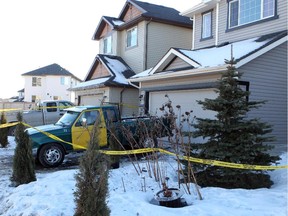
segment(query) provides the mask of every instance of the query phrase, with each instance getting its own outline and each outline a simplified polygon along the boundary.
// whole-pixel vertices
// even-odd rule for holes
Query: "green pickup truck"
[[[157,144],[157,137],[168,136],[168,120],[164,121],[160,118],[137,117],[121,119],[118,106],[110,105],[105,106],[77,106],[65,109],[66,113],[54,124],[39,126],[34,128],[30,128],[26,130],[32,142],[32,150],[36,160],[44,167],[57,167],[63,162],[65,155],[71,152],[84,150],[86,149],[90,139],[90,135],[94,125],[98,127],[98,139],[100,148],[109,148],[109,138],[111,135],[111,131],[115,132],[120,143],[119,145],[128,149],[132,147],[130,143],[139,145],[133,147],[150,147]],[[149,134],[145,139],[140,135],[144,133]],[[132,137],[128,135],[130,133]]]

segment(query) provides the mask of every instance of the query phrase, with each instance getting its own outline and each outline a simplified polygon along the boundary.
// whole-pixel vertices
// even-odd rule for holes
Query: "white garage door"
[[[150,92],[149,97],[149,110],[152,115],[157,115],[159,116],[163,113],[158,109],[164,104],[168,101],[168,98],[164,96],[167,94],[169,98],[172,102],[172,105],[174,109],[175,114],[179,117],[186,112],[193,110],[192,115],[197,117],[204,118],[212,118],[215,116],[215,112],[204,110],[203,111],[202,106],[197,103],[197,100],[203,100],[206,98],[213,99],[217,96],[213,89],[198,89],[196,90],[186,90],[168,91],[154,92]],[[175,105],[180,105],[182,109],[177,109]],[[187,129],[186,127],[183,129]]]
[[[96,94],[98,95],[93,95],[81,96],[80,103],[80,105],[88,105],[99,106],[101,103],[102,97],[103,99],[103,94]]]

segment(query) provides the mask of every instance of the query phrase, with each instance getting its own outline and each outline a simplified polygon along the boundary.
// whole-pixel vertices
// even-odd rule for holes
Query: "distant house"
[[[66,90],[78,84],[81,80],[68,71],[57,64],[52,64],[47,66],[22,74],[25,80],[24,88],[25,92],[24,101],[29,102],[36,102],[40,100],[56,100],[60,99],[65,100],[74,101],[75,97],[71,91]]]
[[[18,99],[19,101],[23,101],[24,99],[25,93],[25,89],[24,88],[18,91]]]
[[[146,110],[153,114],[159,114],[159,108],[167,99],[167,94],[175,105],[181,105],[181,112],[193,110],[193,115],[200,117],[213,117],[214,114],[203,109],[196,101],[207,98],[214,98],[218,95],[214,91],[216,82],[220,77],[222,72],[226,70],[225,59],[230,59],[232,54],[237,61],[236,68],[243,75],[239,83],[242,88],[251,91],[250,100],[267,100],[266,104],[259,109],[248,113],[252,117],[258,117],[274,126],[272,134],[278,139],[274,142],[287,149],[287,0],[256,1],[252,0],[203,0],[201,3],[181,13],[183,15],[189,17],[193,20],[193,36],[192,49],[171,48],[151,70],[140,73],[132,77],[130,81],[139,83],[140,90],[144,98]]]
[[[99,50],[100,54],[96,56],[89,71],[86,76],[84,82],[71,89],[76,95],[78,105],[98,105],[102,102],[115,102],[121,104],[122,115],[130,115],[138,113],[139,97],[139,90],[133,84],[128,82],[127,78],[153,66],[159,61],[163,54],[172,47],[190,48],[192,44],[192,33],[191,35],[192,24],[191,20],[187,17],[180,16],[178,11],[172,8],[134,0],[127,0],[122,9],[120,14],[117,18],[105,16],[102,17],[96,29],[92,39],[99,41]]]

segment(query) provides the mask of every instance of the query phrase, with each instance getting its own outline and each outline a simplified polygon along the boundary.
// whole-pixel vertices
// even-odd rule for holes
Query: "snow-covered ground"
[[[185,194],[181,197],[185,199],[188,205],[181,208],[169,208],[156,205],[151,203],[154,196],[161,189],[161,185],[154,178],[149,177],[147,170],[147,164],[144,159],[138,163],[134,161],[134,165],[128,159],[121,161],[120,168],[111,170],[109,176],[109,192],[108,205],[111,211],[111,216],[154,216],[163,215],[167,216],[178,215],[184,216],[188,215],[199,216],[261,216],[287,216],[287,169],[276,170],[270,172],[274,185],[269,189],[246,190],[242,189],[227,189],[212,187],[199,189],[204,200],[200,200],[196,192],[194,184],[190,186],[191,194],[186,194],[184,188],[181,184],[181,189]],[[73,191],[75,191],[75,175],[78,171],[77,167],[72,169],[43,171],[37,170],[37,181],[16,187],[10,187],[10,178],[12,171],[11,163],[7,162],[14,153],[15,143],[13,137],[9,137],[10,144],[7,149],[0,148],[0,215],[9,216],[73,216],[75,207]],[[164,176],[169,177],[168,186],[173,188],[178,187],[177,178],[177,164],[172,156],[161,155],[159,159],[159,164]],[[281,156],[281,165],[287,165],[287,152]],[[138,175],[134,167],[139,168],[144,171]]]

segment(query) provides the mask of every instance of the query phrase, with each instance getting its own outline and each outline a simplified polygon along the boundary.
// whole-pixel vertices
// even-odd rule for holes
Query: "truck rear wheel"
[[[45,145],[41,148],[38,156],[39,162],[40,162],[42,166],[49,168],[56,167],[63,163],[64,157],[64,151],[62,147],[58,144],[54,143],[50,143]]]

